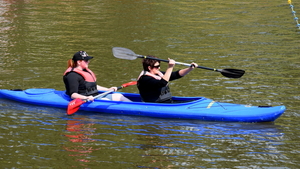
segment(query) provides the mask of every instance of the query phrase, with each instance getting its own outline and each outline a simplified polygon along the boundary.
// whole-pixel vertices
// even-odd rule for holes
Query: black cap
[[[75,53],[73,57],[73,61],[83,60],[87,60],[85,61],[92,59],[93,57],[92,56],[88,56],[88,54],[84,51],[79,51]]]

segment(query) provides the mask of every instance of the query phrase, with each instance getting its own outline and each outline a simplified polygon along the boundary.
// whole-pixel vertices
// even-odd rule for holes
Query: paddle
[[[90,100],[83,100],[78,98],[76,99],[75,99],[69,102],[67,110],[67,115],[71,115],[75,113],[79,109],[81,105],[89,101]],[[135,85],[138,83],[135,81],[131,81],[133,82],[130,82],[123,84],[119,87],[118,86],[117,90],[133,85]],[[94,99],[103,97],[104,96],[114,91],[115,90],[110,90],[108,91],[107,91],[101,94],[94,96]]]
[[[164,62],[170,62],[167,60],[156,58],[150,57],[136,54],[131,50],[126,48],[118,47],[113,47],[112,49],[113,55],[117,58],[131,60],[133,60],[137,58],[144,58],[156,60]],[[219,69],[211,68],[200,66],[196,67],[199,68],[214,71],[219,72],[224,76],[230,78],[239,78],[243,76],[245,72],[244,70],[236,69]],[[175,64],[187,66],[191,66],[191,64],[179,62],[175,62]]]

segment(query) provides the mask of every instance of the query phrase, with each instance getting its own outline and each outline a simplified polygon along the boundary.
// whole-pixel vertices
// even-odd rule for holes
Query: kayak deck
[[[173,97],[174,100],[180,101],[184,103],[177,103],[173,104],[167,103],[148,103],[142,102],[139,94],[118,92],[122,94],[134,102],[127,102],[104,100],[97,99],[93,102],[88,102],[81,105],[80,110],[115,114],[130,115],[163,118],[190,119],[213,121],[247,122],[267,122],[274,121],[283,114],[286,109],[285,106],[266,107],[242,105],[243,104],[237,104],[217,102],[204,97]],[[65,91],[58,91],[54,89],[29,89],[22,91],[23,90],[18,91],[1,89],[0,92],[0,98],[12,100],[19,102],[37,105],[54,107],[67,109],[68,104],[71,100],[70,97],[65,94]]]

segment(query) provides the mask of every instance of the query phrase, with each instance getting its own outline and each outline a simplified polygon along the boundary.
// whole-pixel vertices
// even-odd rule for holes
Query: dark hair
[[[148,66],[153,67],[156,62],[160,63],[161,62],[153,59],[143,59],[142,62],[144,71],[149,71]],[[158,58],[156,56],[148,55],[147,57]]]

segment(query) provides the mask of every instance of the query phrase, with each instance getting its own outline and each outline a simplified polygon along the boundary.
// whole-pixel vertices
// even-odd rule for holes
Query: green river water
[[[246,70],[245,76],[238,79],[229,79],[216,72],[199,69],[193,71],[185,77],[170,84],[173,95],[180,96],[203,96],[217,101],[253,105],[286,105],[287,111],[273,123],[231,123],[149,118],[80,112],[73,116],[65,116],[65,110],[17,103],[0,99],[0,168],[168,168],[264,168],[269,169],[280,168],[289,169],[300,168],[299,122],[300,118],[300,78],[300,30],[297,26],[288,3],[280,0],[253,1],[191,0],[187,1],[171,0],[145,0],[141,1],[129,0],[72,0],[1,0],[0,5],[0,89],[52,88],[64,90],[62,75],[66,68],[68,60],[79,50],[83,50],[94,57],[89,66],[97,76],[99,84],[106,87],[117,86],[136,79],[142,69],[141,60],[124,60],[116,58],[112,55],[111,47],[123,47],[128,48],[141,55],[155,55],[163,59],[171,58],[177,61],[188,63],[195,62],[202,66],[214,68],[234,68]],[[121,90],[125,92],[138,93],[137,88],[133,86]],[[293,2],[295,12],[300,12],[300,1]],[[161,63],[161,70],[166,69],[166,64]],[[180,69],[185,67],[177,65],[174,69]]]

